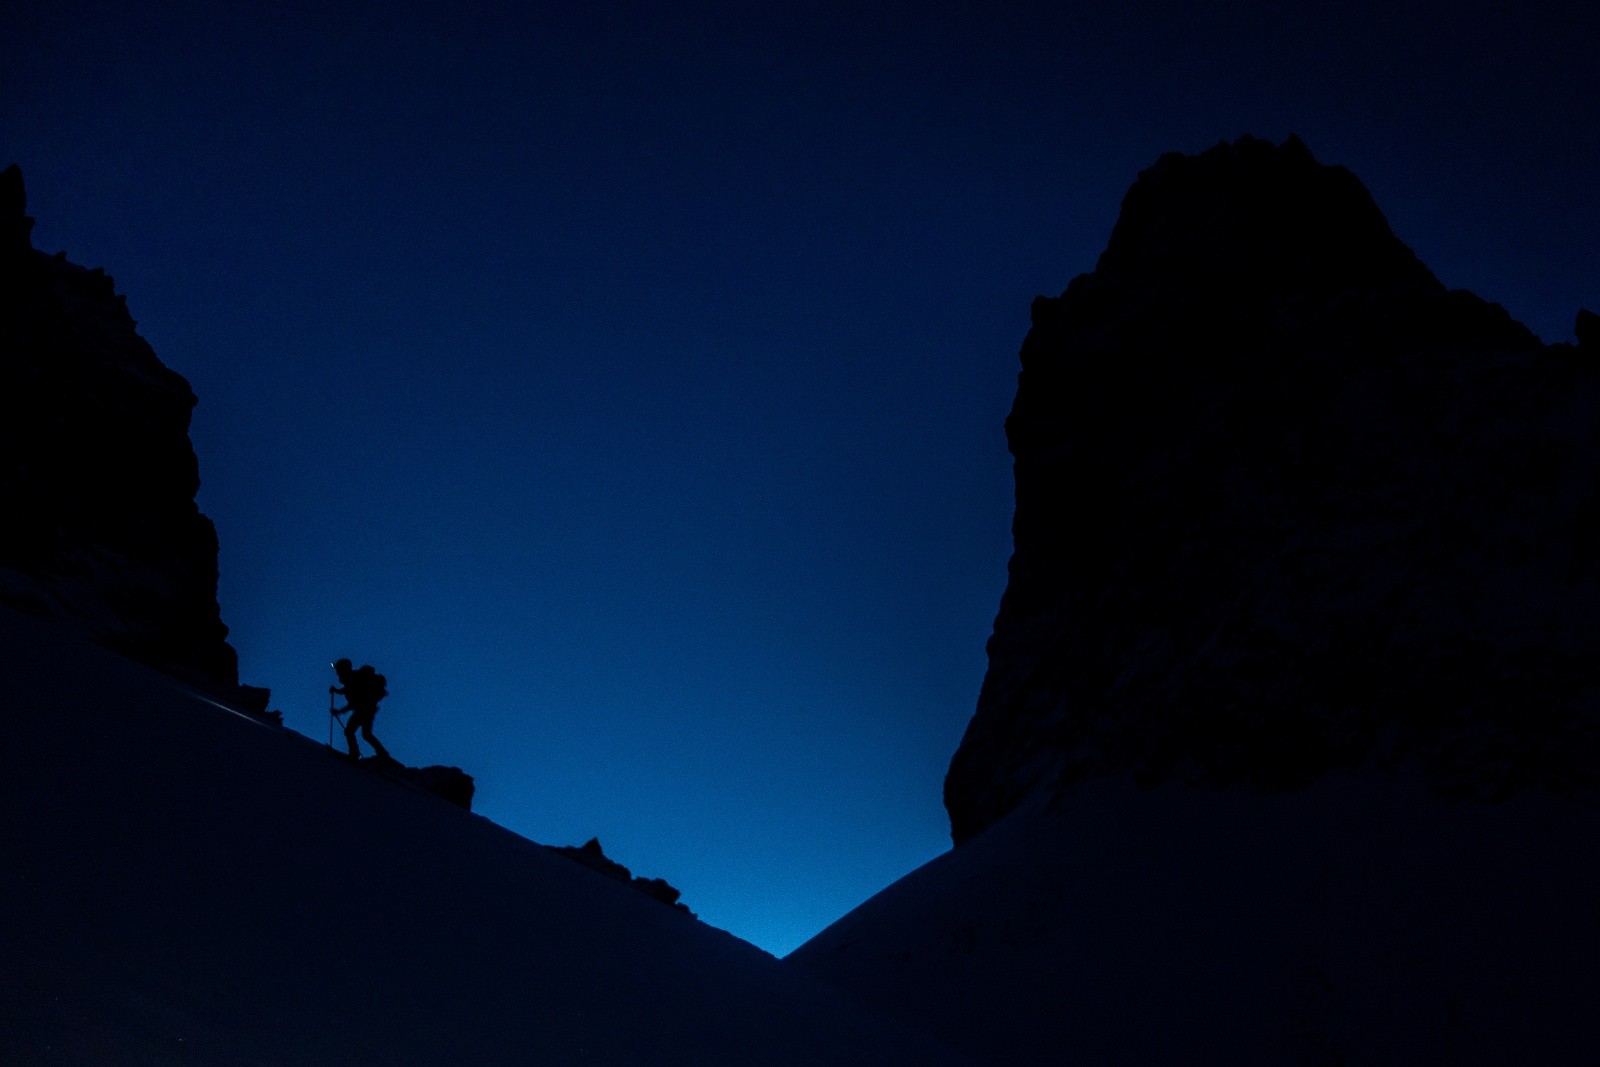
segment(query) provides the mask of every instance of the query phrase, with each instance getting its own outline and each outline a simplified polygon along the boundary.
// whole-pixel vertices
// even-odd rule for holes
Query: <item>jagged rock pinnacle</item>
[[[978,708],[945,783],[955,840],[968,839],[1033,794],[1059,795],[1084,777],[1128,773],[1141,780],[1295,788],[1335,768],[1376,771],[1420,764],[1439,790],[1479,794],[1533,786],[1566,790],[1594,781],[1600,759],[1595,560],[1600,524],[1600,442],[1591,428],[1600,393],[1592,359],[1567,346],[1545,346],[1495,304],[1444,287],[1393,234],[1366,190],[1350,171],[1319,164],[1302,143],[1243,139],[1194,156],[1167,155],[1137,178],[1096,270],[1075,279],[1060,297],[1036,299],[1008,434],[1016,471],[1015,549]]]
[[[142,337],[109,276],[31,248],[22,174],[13,165],[0,174],[0,484],[6,503],[6,519],[0,532],[0,601],[30,614],[66,624],[97,642],[208,690],[236,705],[264,711],[267,691],[238,685],[236,655],[228,643],[216,599],[218,547],[214,527],[194,504],[200,476],[187,431],[196,399],[186,380],[162,364]]]

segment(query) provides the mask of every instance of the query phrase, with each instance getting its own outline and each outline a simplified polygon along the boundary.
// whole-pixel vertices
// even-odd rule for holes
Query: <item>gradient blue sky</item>
[[[1593,5],[1332,4],[706,3],[11,3],[0,53],[0,161],[23,165],[39,247],[112,272],[147,340],[200,394],[192,435],[222,546],[220,598],[246,681],[269,686],[292,728],[324,738],[331,658],[374,663],[391,681],[377,733],[407,763],[456,763],[477,777],[479,812],[547,844],[600,840],[635,872],[671,880],[705,919],[780,954],[948,844],[941,778],[973,708],[1009,553],[1011,482],[1003,435],[1030,300],[1092,267],[1133,176],[1163,152],[1297,131],[1321,159],[1355,169],[1398,232],[1446,282],[1500,302],[1549,341],[1567,340],[1579,304],[1600,310],[1600,15]]]

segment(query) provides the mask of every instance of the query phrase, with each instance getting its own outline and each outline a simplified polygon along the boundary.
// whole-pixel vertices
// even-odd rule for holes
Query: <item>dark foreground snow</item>
[[[194,695],[164,677],[9,612],[0,612],[0,760],[0,1063],[443,1064],[954,1064],[966,1062],[921,1037],[875,1021],[832,992],[749,945],[430,796],[348,766],[310,739],[248,719]]]
[[[1411,780],[1332,776],[1296,794],[1265,795],[1252,790],[1140,789],[1122,781],[1096,781],[1062,798],[1054,813],[1028,806],[888,888],[787,957],[787,961],[995,1066],[1184,1064],[1591,1065],[1600,1061],[1600,812],[1583,804],[1529,794],[1502,803],[1444,802]]]

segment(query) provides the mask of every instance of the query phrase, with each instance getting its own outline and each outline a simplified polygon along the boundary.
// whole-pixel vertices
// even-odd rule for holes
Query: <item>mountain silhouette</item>
[[[1374,770],[1418,763],[1444,793],[1587,788],[1600,768],[1600,618],[1593,612],[1600,531],[1600,443],[1591,428],[1600,393],[1592,352],[1542,343],[1498,306],[1443,286],[1394,235],[1361,183],[1346,169],[1321,165],[1296,138],[1278,146],[1248,137],[1195,156],[1166,155],[1134,182],[1097,269],[1074,280],[1060,297],[1036,299],[1007,433],[1016,468],[1015,546],[979,704],[945,784],[954,840],[967,841],[1035,792],[1049,795],[1096,776],[1130,774],[1142,782],[1249,783],[1272,791],[1306,785],[1333,769]]]
[[[185,379],[165,366],[141,336],[110,276],[32,248],[22,173],[14,164],[0,174],[0,486],[7,503],[7,520],[0,528],[0,602],[37,617],[64,622],[94,641],[210,691],[231,703],[264,712],[267,691],[239,684],[237,661],[217,604],[217,539],[214,527],[195,505],[200,470],[187,433],[196,397]]]
[[[1589,1064],[1600,1054],[1592,1000],[1600,985],[1596,781],[1600,765],[1600,573],[1595,566],[1600,524],[1600,370],[1582,313],[1579,345],[1544,345],[1496,305],[1444,285],[1400,242],[1354,174],[1318,163],[1304,144],[1244,138],[1193,156],[1168,155],[1137,177],[1096,269],[1035,304],[1007,435],[1015,463],[1014,549],[979,703],[944,784],[955,848],[845,916],[791,955],[789,962],[988,1064],[1131,1063]]]

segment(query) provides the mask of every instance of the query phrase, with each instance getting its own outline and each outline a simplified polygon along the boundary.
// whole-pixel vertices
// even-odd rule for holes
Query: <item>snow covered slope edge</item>
[[[834,993],[749,945],[431,796],[350,767],[311,740],[230,711],[164,677],[44,624],[0,609],[0,696],[8,710],[0,802],[0,1060],[10,1063],[473,1064],[954,1064],[966,1062],[921,1037],[878,1023]]]
[[[1175,785],[1146,790],[1125,779],[1086,783],[1052,810],[1035,802],[886,889],[795,951],[785,961],[995,1067],[1067,1064],[1392,1065],[1590,1065],[1600,1058],[1600,857],[1592,846],[1600,810],[1546,794],[1528,793],[1498,804],[1440,799],[1416,776],[1361,779],[1335,773],[1296,793],[1266,797],[1244,786],[1210,791]]]

